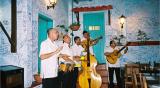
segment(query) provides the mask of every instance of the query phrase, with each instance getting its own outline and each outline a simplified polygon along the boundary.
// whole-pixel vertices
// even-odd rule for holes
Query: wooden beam
[[[140,41],[134,41],[132,42],[127,42],[130,44],[127,46],[139,46],[152,45],[160,45],[160,41],[142,41],[144,42]]]
[[[112,5],[105,6],[104,4],[104,6],[100,6],[92,7],[81,7],[73,8],[72,11],[75,12],[82,12],[95,11],[108,10],[113,9]]]
[[[17,17],[16,12],[17,14],[17,10],[16,6],[17,8],[16,4],[16,0],[11,0],[11,40],[13,44],[11,44],[11,51],[12,53],[16,53],[17,51]]]
[[[108,12],[108,25],[111,25],[111,13],[109,9]]]

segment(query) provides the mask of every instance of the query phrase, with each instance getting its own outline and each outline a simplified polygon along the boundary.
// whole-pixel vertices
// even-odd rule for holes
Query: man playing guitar
[[[114,72],[115,71],[117,82],[118,87],[121,88],[122,88],[121,82],[120,71],[120,60],[118,58],[120,58],[120,53],[121,55],[120,51],[121,51],[125,48],[119,49],[121,50],[118,49],[114,40],[110,41],[110,46],[105,49],[105,51],[104,55],[107,56],[108,65],[109,75],[109,79],[110,83],[109,88],[114,88],[113,78],[114,74],[113,76]],[[124,54],[126,54],[128,49],[128,47],[124,46],[127,48],[124,50]],[[113,61],[109,59],[116,59],[116,61],[112,60],[115,62],[111,62]],[[115,58],[116,56],[117,58]]]

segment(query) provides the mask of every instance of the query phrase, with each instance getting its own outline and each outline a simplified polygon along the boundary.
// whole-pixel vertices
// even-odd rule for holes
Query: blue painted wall
[[[113,7],[113,9],[111,11],[111,25],[108,25],[108,12],[106,11],[102,11],[105,12],[105,16],[106,23],[105,21],[106,46],[109,46],[109,41],[119,34],[120,34],[120,29],[119,18],[122,14],[127,17],[125,23],[124,28],[122,32],[126,37],[125,41],[137,41],[137,34],[138,30],[142,30],[143,31],[152,39],[149,40],[160,40],[160,0],[94,0],[90,1],[87,1],[79,2],[79,4],[74,4],[74,7],[86,7],[108,5],[112,5]],[[154,60],[160,62],[160,46],[132,46],[128,48],[130,49],[126,55],[127,59],[126,62],[139,62],[139,61],[143,63],[151,61],[152,65]],[[80,30],[76,32],[74,32],[74,35],[77,35],[82,37],[83,25],[83,13],[80,13],[80,21],[82,25]],[[69,23],[70,25],[72,21],[71,20],[71,12],[69,12]],[[71,5],[70,3],[69,9],[71,10]],[[74,21],[76,20],[74,15]]]
[[[62,24],[66,24],[71,23],[71,0],[58,0],[58,2],[54,10],[53,9],[47,10],[45,1],[48,1],[46,0],[17,0],[17,41],[17,46],[18,48],[17,53],[10,53],[10,45],[4,34],[0,28],[0,65],[14,65],[22,67],[25,69],[25,87],[29,87],[31,84],[33,80],[33,74],[37,73],[38,69],[38,15],[39,13],[43,14],[49,17],[54,19],[55,25]],[[160,14],[159,9],[160,1],[158,0],[92,0],[91,2],[87,1],[80,2],[79,4],[74,4],[74,7],[79,6],[88,6],[107,5],[111,5],[113,6],[113,10],[111,12],[111,26],[107,25],[107,12],[105,12],[106,20],[105,26],[106,34],[106,46],[108,46],[108,42],[114,35],[118,34],[120,27],[119,23],[118,22],[118,18],[123,14],[127,17],[125,27],[124,27],[126,31],[127,40],[132,41],[130,40],[135,41],[136,39],[136,34],[138,30],[139,29],[140,29],[146,32],[151,39],[152,40],[160,40],[160,21],[159,23],[160,18],[159,16]],[[159,61],[160,63],[160,46],[142,46],[138,47],[137,46],[133,47],[129,47],[129,52],[127,55],[128,61],[136,62],[139,61],[143,62],[154,61]],[[76,35],[82,36],[82,30],[83,24],[82,25],[81,30],[73,33]],[[0,10],[0,20],[7,20],[11,18],[8,18],[2,19],[1,13],[3,12],[8,13]],[[82,23],[83,23],[83,21],[82,14],[83,16],[82,12],[80,15],[80,19]],[[10,27],[8,26],[7,30],[10,34]],[[3,5],[0,5],[0,9],[1,7]],[[5,10],[8,11],[10,10]]]
[[[68,4],[67,0],[58,0],[58,2],[54,10],[52,9],[47,10],[47,6],[46,2],[49,0],[17,0],[17,53],[11,53],[10,50],[10,45],[6,37],[0,28],[0,66],[5,65],[14,65],[19,66],[24,68],[24,80],[25,88],[28,88],[31,84],[33,80],[33,75],[37,73],[38,71],[38,15],[39,13],[44,15],[48,17],[53,19],[55,24],[53,25],[64,24],[68,24]],[[9,21],[9,12],[10,10],[8,9],[9,5],[6,4],[8,3],[3,3],[5,5],[1,5],[2,3],[0,3],[0,20],[1,20],[4,24],[5,20]],[[9,22],[8,21],[8,25],[5,25],[6,28],[8,33],[10,33],[10,26],[8,26],[11,23]],[[3,1],[7,1],[9,0],[5,0]],[[2,7],[3,9],[2,11],[1,9]]]

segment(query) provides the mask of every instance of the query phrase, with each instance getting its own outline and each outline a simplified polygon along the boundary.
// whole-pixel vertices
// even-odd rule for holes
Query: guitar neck
[[[120,53],[123,49],[127,48],[125,47],[127,46],[131,43],[127,42],[126,45],[125,45],[117,52]]]
[[[122,47],[118,52],[119,53],[126,47]]]
[[[119,53],[124,49],[126,48],[126,45],[122,47],[118,52]]]

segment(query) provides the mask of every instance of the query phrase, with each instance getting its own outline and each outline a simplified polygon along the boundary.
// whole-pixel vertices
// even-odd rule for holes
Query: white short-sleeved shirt
[[[83,55],[84,48],[80,45],[75,44],[72,46],[73,56],[79,56]],[[80,62],[76,61],[75,62],[76,64],[80,64]]]
[[[120,67],[120,60],[118,58],[117,61],[115,64],[110,64],[108,61],[108,67]],[[113,50],[113,48],[109,46],[110,47],[106,47],[105,52],[107,52],[111,53],[115,50],[119,50],[116,46]]]
[[[60,54],[56,54],[46,59],[42,60],[41,61],[41,77],[44,78],[50,78],[57,77],[58,73],[58,55]],[[56,50],[58,47],[55,42],[52,42],[48,37],[48,39],[42,42],[41,44],[40,51],[40,55],[46,54],[49,53],[56,51]]]
[[[94,55],[93,48],[91,45],[89,48],[91,54]],[[87,39],[83,37],[81,41],[87,40]]]
[[[75,44],[72,46],[73,56],[81,56],[84,50],[84,48],[80,45]]]
[[[72,61],[73,59],[73,54],[72,50],[69,45],[70,44],[64,43],[63,44],[63,48],[60,53],[63,54],[65,54],[71,57],[69,57]],[[64,63],[71,63],[66,61],[62,58],[60,58],[59,61],[59,63],[63,62]]]

